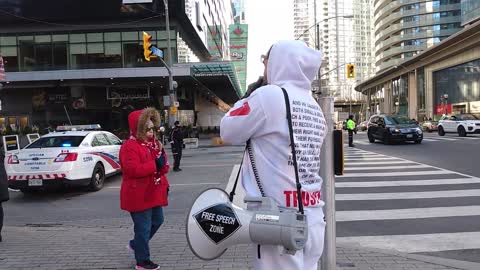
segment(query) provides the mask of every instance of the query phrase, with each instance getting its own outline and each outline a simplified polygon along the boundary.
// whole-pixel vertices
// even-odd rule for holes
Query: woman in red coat
[[[162,207],[168,204],[167,197],[169,185],[166,175],[169,169],[167,157],[162,145],[154,136],[155,130],[160,126],[160,116],[157,110],[153,108],[145,108],[147,109],[135,111],[129,114],[128,119],[130,130],[130,138],[122,146],[120,150],[120,161],[123,173],[123,178],[120,197],[121,205],[121,209],[130,212],[134,225],[134,239],[130,241],[127,247],[135,253],[136,265],[135,269],[140,270],[149,269],[159,269],[159,266],[150,260],[149,241],[154,235],[161,225],[164,219]]]

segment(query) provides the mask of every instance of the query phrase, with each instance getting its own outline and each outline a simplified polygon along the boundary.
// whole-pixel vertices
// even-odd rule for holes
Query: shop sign
[[[480,101],[476,101],[474,102],[470,102],[470,113],[480,113]]]
[[[128,99],[149,99],[150,97],[150,90],[147,88],[107,88],[107,100]]]
[[[68,99],[68,95],[66,94],[50,94],[49,93],[48,98],[49,103],[57,104],[61,104],[65,103]]]
[[[451,114],[453,110],[453,108],[452,104],[447,104],[445,105],[437,105],[435,109],[435,113],[436,115]]]

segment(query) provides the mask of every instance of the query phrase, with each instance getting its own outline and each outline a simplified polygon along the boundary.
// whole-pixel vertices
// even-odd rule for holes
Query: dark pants
[[[174,160],[174,165],[173,169],[179,169],[180,165],[181,157],[182,157],[183,143],[175,143],[172,149],[172,152]]]
[[[353,132],[355,131],[351,130],[348,130],[349,144],[350,147],[354,146],[353,145]]]
[[[0,202],[0,242],[2,241],[1,230],[2,232],[4,217],[4,213],[2,205],[2,202]]]
[[[131,216],[134,223],[134,239],[130,241],[130,246],[134,249],[135,253],[135,258],[138,264],[150,259],[149,241],[154,235],[163,223],[164,219],[163,211],[162,207],[155,207],[141,212],[130,212]]]

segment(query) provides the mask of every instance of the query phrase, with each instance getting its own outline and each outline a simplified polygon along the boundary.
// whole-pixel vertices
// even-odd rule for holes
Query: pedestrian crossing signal
[[[347,68],[346,73],[347,71],[347,77],[348,79],[352,79],[355,78],[355,69],[354,64],[347,64]]]

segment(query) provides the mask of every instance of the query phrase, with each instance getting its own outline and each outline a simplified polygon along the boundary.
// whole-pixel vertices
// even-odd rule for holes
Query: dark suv
[[[370,143],[374,143],[376,139],[383,141],[386,145],[392,142],[399,142],[412,141],[418,144],[420,144],[423,138],[423,133],[421,127],[412,120],[408,118],[403,116],[393,115],[382,115],[373,115],[370,119],[368,125],[368,129],[367,133],[368,137]]]

